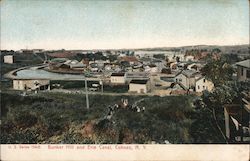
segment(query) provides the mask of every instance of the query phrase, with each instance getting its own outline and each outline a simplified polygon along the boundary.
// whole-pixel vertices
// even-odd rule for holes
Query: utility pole
[[[100,78],[99,84],[101,85],[101,91],[103,94],[103,82]]]
[[[89,101],[88,94],[87,83],[87,79],[85,75],[85,85],[86,99],[86,106],[88,110],[89,108]]]

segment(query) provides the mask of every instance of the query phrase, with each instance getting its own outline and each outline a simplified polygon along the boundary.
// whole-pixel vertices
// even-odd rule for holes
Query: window
[[[203,80],[204,84],[206,81],[204,78]]]
[[[245,69],[241,68],[241,76],[245,75],[244,74],[244,70]]]
[[[200,86],[198,84],[198,89],[200,89]]]
[[[203,86],[203,89],[205,89],[205,86]]]
[[[250,78],[250,70],[247,70],[247,72],[246,77],[249,78]]]

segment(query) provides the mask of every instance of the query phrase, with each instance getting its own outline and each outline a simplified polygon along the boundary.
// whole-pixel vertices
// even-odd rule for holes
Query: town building
[[[194,61],[194,56],[190,55],[187,55],[184,57],[185,61]]]
[[[208,80],[204,77],[201,77],[197,79],[195,83],[195,91],[198,92],[204,92],[202,91],[206,90],[210,92],[213,90],[214,86],[213,82],[212,82]]]
[[[177,69],[177,62],[170,62],[168,63],[171,70],[172,68],[173,70]]]
[[[126,72],[125,76],[126,82],[129,82],[133,80],[142,80],[149,79],[149,73],[145,72]]]
[[[76,60],[67,60],[64,64],[68,65],[71,69],[76,70],[83,70],[87,67],[86,64],[85,64],[82,62],[80,62]]]
[[[148,93],[150,90],[150,83],[149,79],[145,79],[143,80],[131,80],[129,84],[129,92],[142,93]]]
[[[16,90],[50,90],[50,81],[46,79],[14,79],[13,82],[13,89]]]
[[[9,64],[13,64],[14,62],[14,56],[12,55],[5,55],[4,58],[4,63]]]
[[[126,80],[125,82],[125,73],[112,73],[110,78],[111,84],[125,84]]]
[[[224,105],[225,129],[226,136],[227,138],[229,143],[249,143],[250,141],[250,93],[249,91],[245,91],[241,93],[242,99],[242,103],[238,104],[228,104]]]
[[[145,67],[145,72],[154,73],[158,73],[159,72],[159,68],[155,65],[153,64],[151,64]]]
[[[138,59],[136,57],[132,56],[125,56],[120,58],[119,57],[119,62],[127,62],[131,65],[133,65],[137,63],[138,63]]]
[[[250,81],[250,59],[246,60],[236,63],[237,69],[237,80],[240,81]]]
[[[141,59],[140,57],[140,62],[144,65],[150,65],[151,64],[151,60],[153,59],[150,58],[142,57]]]
[[[199,73],[193,70],[183,70],[183,71],[176,75],[175,78],[175,82],[181,83],[186,89],[194,89],[195,87],[195,83],[197,78],[199,78]]]
[[[190,63],[192,64],[187,64],[187,69],[190,70],[194,70],[199,71],[197,70],[201,69],[201,65],[197,63]]]

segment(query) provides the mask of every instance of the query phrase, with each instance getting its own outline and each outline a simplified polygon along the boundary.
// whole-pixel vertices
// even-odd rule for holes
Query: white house
[[[40,79],[36,80],[32,79],[16,79],[14,80],[13,81],[13,89],[18,90],[44,90],[48,89],[49,91],[50,87],[50,81],[46,79]]]
[[[145,68],[145,72],[154,73],[160,72],[159,71],[159,70],[157,66],[153,64],[152,64],[148,66],[143,67]]]
[[[198,64],[194,63],[187,65],[187,69],[190,70],[198,70]]]
[[[196,77],[198,73],[196,71],[192,70],[183,70],[183,71],[176,75],[175,78],[175,82],[181,83],[186,89],[191,89],[195,88]]]
[[[212,82],[208,80],[204,78],[206,77],[200,77],[200,78],[196,80],[195,85],[195,91],[197,92],[201,92],[205,90],[209,91],[209,92],[213,90],[214,86],[213,82]]]
[[[125,73],[112,73],[110,79],[112,84],[125,84]]]
[[[4,63],[11,64],[15,63],[14,62],[14,56],[12,55],[5,55],[4,58]]]
[[[250,81],[250,59],[246,60],[236,63],[237,69],[237,80],[240,81]]]
[[[186,55],[188,56],[185,56],[185,61],[194,61],[194,56],[190,55]]]
[[[76,61],[78,60],[68,60],[63,64],[69,65],[71,69],[81,69],[81,70],[85,68],[86,68],[87,65],[82,62]]]
[[[150,83],[149,79],[144,79],[146,80],[131,80],[129,84],[129,92],[144,93],[148,93],[150,90]]]

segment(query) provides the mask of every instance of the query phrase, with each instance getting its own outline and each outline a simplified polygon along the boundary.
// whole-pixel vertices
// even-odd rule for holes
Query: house
[[[14,56],[12,55],[5,55],[4,58],[4,63],[11,64],[15,63],[14,62]]]
[[[127,72],[125,75],[126,82],[129,82],[133,80],[142,80],[149,79],[149,73],[145,72]]]
[[[108,60],[103,61],[105,60],[95,60],[94,63],[96,63],[99,69],[100,68],[104,68],[105,64],[110,63],[110,61]]]
[[[145,79],[143,80],[131,80],[129,84],[129,92],[144,93],[148,93],[150,90],[150,83],[149,79]]]
[[[197,76],[199,73],[193,70],[184,70],[182,71],[175,76],[175,82],[181,83],[185,88],[189,89],[193,89],[195,88],[195,84],[197,77]]]
[[[242,102],[239,104],[228,104],[224,105],[225,129],[225,133],[229,143],[249,143],[250,141],[250,96],[250,92],[248,91],[243,91],[241,94],[241,98]]]
[[[145,72],[155,73],[159,72],[159,70],[157,66],[153,64],[149,64],[151,65],[145,67]]]
[[[98,69],[98,64],[96,63],[90,63],[90,70],[93,72],[98,72],[99,68]]]
[[[80,62],[76,60],[67,60],[64,64],[69,66],[71,69],[78,70],[84,70],[82,69],[86,68],[86,64],[83,64],[83,62]]]
[[[144,65],[150,65],[151,61],[151,58],[142,57],[141,59],[140,57],[140,62]]]
[[[69,60],[70,59],[64,58],[55,58],[53,59],[52,59],[49,61],[49,65],[53,65],[51,66],[58,64],[62,64]]]
[[[190,63],[192,64],[187,64],[186,68],[189,70],[194,70],[198,71],[201,67],[199,64],[195,63]]]
[[[125,84],[125,73],[112,73],[110,79],[112,84]]]
[[[190,55],[187,55],[184,57],[185,61],[194,61],[194,56]]]
[[[205,90],[209,91],[209,92],[213,90],[214,86],[213,82],[212,82],[208,80],[204,77],[201,77],[197,79],[195,83],[195,91],[197,92],[201,92]]]
[[[177,69],[177,62],[170,62],[169,65],[170,69]]]
[[[250,59],[246,60],[236,63],[237,69],[237,80],[240,81],[250,81]]]
[[[47,90],[45,89],[50,90],[50,81],[46,79],[14,79],[13,82],[13,89],[18,90]]]
[[[156,65],[160,72],[162,69],[163,67],[164,69],[165,65],[165,61],[160,60],[156,60],[156,59],[152,61],[152,64]]]
[[[125,57],[121,57],[119,61],[120,62],[129,62],[130,65],[136,64],[138,61],[138,59],[136,57],[132,56],[123,56]]]
[[[62,63],[50,63],[49,65],[49,69],[52,70],[69,70],[70,68],[70,66],[66,64]]]

